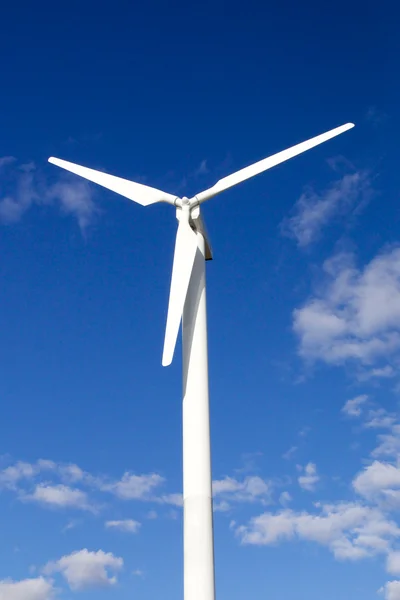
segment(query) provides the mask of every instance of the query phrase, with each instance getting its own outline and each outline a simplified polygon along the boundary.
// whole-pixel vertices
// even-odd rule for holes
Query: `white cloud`
[[[66,507],[93,511],[94,507],[89,504],[87,494],[81,490],[71,488],[62,484],[56,485],[50,485],[40,484],[35,487],[33,494],[22,495],[21,499],[47,505],[56,508],[66,508]]]
[[[398,353],[400,348],[400,248],[396,247],[380,254],[362,269],[357,269],[354,265],[353,257],[348,254],[339,254],[324,264],[326,280],[316,295],[308,300],[304,306],[293,312],[293,327],[300,340],[299,354],[308,360],[321,360],[333,364],[341,364],[348,360],[353,360],[363,364],[371,365],[379,360],[386,360],[390,356]]]
[[[396,551],[398,552],[392,552],[388,555],[387,560],[386,568],[388,573],[392,575],[399,575],[400,573],[400,552]]]
[[[14,165],[15,161],[14,157],[2,157],[0,161],[0,167],[6,168],[10,171],[7,186],[0,200],[0,223],[11,224],[19,221],[32,205],[56,205],[66,214],[71,214],[76,218],[82,231],[90,224],[97,212],[95,205],[92,198],[93,193],[87,182],[62,174],[60,179],[54,184],[48,185],[43,173],[39,172],[33,162],[18,167]]]
[[[304,468],[304,474],[298,477],[298,482],[301,488],[308,491],[315,491],[316,484],[319,482],[320,478],[317,473],[317,469],[315,464],[310,462]]]
[[[363,406],[369,397],[366,395],[360,395],[356,397],[347,401],[343,407],[342,412],[351,417],[360,417],[362,413],[362,404]]]
[[[46,574],[61,573],[72,590],[81,590],[92,587],[108,587],[113,585],[118,581],[115,575],[111,576],[109,572],[117,572],[121,570],[123,566],[123,559],[115,556],[111,553],[106,553],[101,550],[94,552],[84,549],[62,557],[58,561],[48,563],[43,571]]]
[[[377,457],[385,456],[388,457],[397,457],[400,453],[400,424],[394,424],[391,428],[391,432],[387,434],[383,434],[378,436],[379,444],[372,452],[372,456]]]
[[[54,598],[54,589],[51,583],[42,577],[39,577],[34,579],[28,579],[16,582],[5,580],[0,581],[0,600],[50,600]]]
[[[329,548],[337,559],[346,560],[356,560],[387,552],[391,544],[400,534],[400,530],[394,522],[388,521],[383,513],[379,509],[364,506],[354,503],[341,503],[334,505],[321,505],[319,514],[301,513],[287,509],[274,514],[268,512],[252,519],[247,526],[236,527],[236,533],[244,544],[263,545],[270,545],[285,540],[298,539],[318,543]]]
[[[365,422],[365,427],[372,429],[391,429],[396,421],[396,417],[385,410],[385,409],[380,408],[373,410],[369,411],[368,415]]]
[[[223,500],[221,501],[213,501],[213,511],[216,512],[226,512],[230,510],[231,510],[231,506],[227,501]]]
[[[113,493],[118,497],[125,500],[137,499],[149,499],[153,491],[162,484],[165,482],[164,478],[159,475],[154,473],[146,475],[136,475],[126,472],[119,481],[111,483],[106,483],[101,485],[101,490]]]
[[[271,501],[271,496],[272,486],[270,482],[264,480],[258,476],[247,476],[241,482],[237,479],[229,477],[219,480],[215,480],[212,485],[214,498],[218,496],[229,502],[253,502],[257,501],[265,504]]]
[[[105,522],[105,527],[109,529],[116,529],[123,532],[130,533],[138,533],[141,526],[140,522],[130,519],[123,520],[113,520]]]
[[[393,581],[386,583],[384,587],[379,590],[379,592],[384,594],[384,596],[385,600],[400,600],[400,581]]]
[[[362,201],[366,200],[370,191],[369,173],[360,171],[351,174],[347,174],[341,179],[332,183],[330,187],[320,195],[311,188],[304,192],[294,206],[293,215],[282,222],[281,229],[283,234],[296,239],[298,247],[305,247],[316,241],[320,237],[321,229],[327,225],[337,216],[346,214]]]
[[[60,181],[48,188],[46,197],[51,201],[59,203],[63,212],[75,216],[82,231],[91,223],[97,211],[96,207],[91,197],[91,189],[87,183],[79,180],[75,181]]]
[[[15,492],[21,501],[34,501],[48,507],[69,507],[96,512],[97,508],[88,496],[98,492],[109,493],[125,500],[138,500],[172,504],[178,506],[182,505],[182,494],[166,494],[161,496],[156,493],[159,486],[165,482],[164,478],[156,473],[137,475],[127,472],[118,481],[102,476],[94,476],[83,470],[77,464],[66,464],[40,459],[36,463],[18,462],[0,471],[0,489],[6,489]]]
[[[400,508],[400,468],[387,462],[374,461],[371,465],[369,465],[356,476],[353,481],[353,487],[356,492],[368,500],[385,505],[388,508]]]
[[[170,494],[167,494],[163,495],[158,499],[157,500],[163,503],[170,504],[178,507],[182,507],[183,505],[183,495],[180,493],[174,493]]]
[[[33,172],[27,171],[23,171],[19,170],[15,172],[15,182],[10,193],[4,195],[0,200],[0,223],[10,224],[19,221],[24,213],[28,210],[33,203],[39,201],[39,197],[35,188]]]
[[[10,466],[6,468],[0,472],[0,486],[5,488],[15,490],[20,480],[25,479],[30,479],[37,474],[37,467],[27,463],[19,461],[14,465]]]

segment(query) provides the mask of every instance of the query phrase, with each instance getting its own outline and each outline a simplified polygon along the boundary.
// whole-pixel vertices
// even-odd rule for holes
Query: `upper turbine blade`
[[[177,196],[172,195],[157,189],[98,171],[63,160],[52,157],[49,157],[49,162],[87,179],[134,201],[144,206],[159,202],[167,202],[173,204]]]
[[[167,319],[162,362],[163,367],[171,364],[173,357],[183,311],[198,245],[197,240],[197,235],[191,228],[189,224],[189,211],[181,210],[179,224],[176,239],[173,265]]]
[[[212,187],[195,196],[200,203],[213,197],[223,191],[268,169],[297,155],[318,145],[354,127],[354,123],[348,123],[310,139],[255,163],[232,174],[220,180]]]

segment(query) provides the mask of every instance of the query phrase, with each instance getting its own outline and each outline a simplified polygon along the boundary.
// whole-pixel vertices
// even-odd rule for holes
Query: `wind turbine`
[[[164,192],[160,190],[52,157],[49,162],[87,179],[145,206],[159,202],[166,202],[176,207],[176,216],[179,221],[176,238],[162,364],[167,367],[172,361],[180,325],[182,320],[183,365],[183,480],[184,542],[184,600],[215,600],[211,461],[209,412],[208,367],[206,308],[205,261],[212,258],[210,246],[200,211],[200,205],[216,195],[264,171],[328,140],[354,127],[353,123],[348,123],[262,160],[221,179],[213,186],[189,199]]]

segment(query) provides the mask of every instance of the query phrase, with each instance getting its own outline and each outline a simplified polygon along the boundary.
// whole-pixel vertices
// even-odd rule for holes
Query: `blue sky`
[[[46,161],[52,155],[183,195],[198,193],[228,173],[350,120],[357,125],[353,130],[215,198],[203,207],[216,259],[207,265],[217,598],[264,600],[400,599],[400,375],[400,230],[398,148],[399,132],[399,49],[396,8],[388,3],[282,4],[247,3],[116,2],[109,6],[96,3],[25,3],[3,6],[0,24],[1,70],[0,127],[0,600],[174,599],[182,596],[181,428],[181,366],[178,353],[170,369],[160,367],[176,221],[169,205],[142,207],[63,173]]]

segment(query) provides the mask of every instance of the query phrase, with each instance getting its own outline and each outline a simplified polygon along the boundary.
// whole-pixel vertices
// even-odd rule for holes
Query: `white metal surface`
[[[196,195],[194,199],[201,203],[211,198],[225,190],[285,161],[326,141],[354,127],[354,124],[349,123],[317,136],[255,163],[236,172],[220,180],[212,187]]]
[[[157,189],[141,184],[85,167],[63,160],[52,157],[49,157],[49,162],[67,170],[84,178],[132,200],[144,206],[159,202],[167,202],[173,205],[177,196],[172,195]]]
[[[176,238],[175,249],[173,263],[167,319],[162,362],[162,366],[168,366],[172,361],[186,297],[188,289],[197,248],[197,236],[190,226],[189,222],[190,216],[190,206],[185,204],[182,208],[177,210],[177,215],[179,222]]]
[[[213,524],[209,408],[207,338],[206,307],[205,264],[205,245],[203,235],[197,233],[198,249],[183,313],[183,483],[184,511],[184,600],[215,600],[214,572]]]

